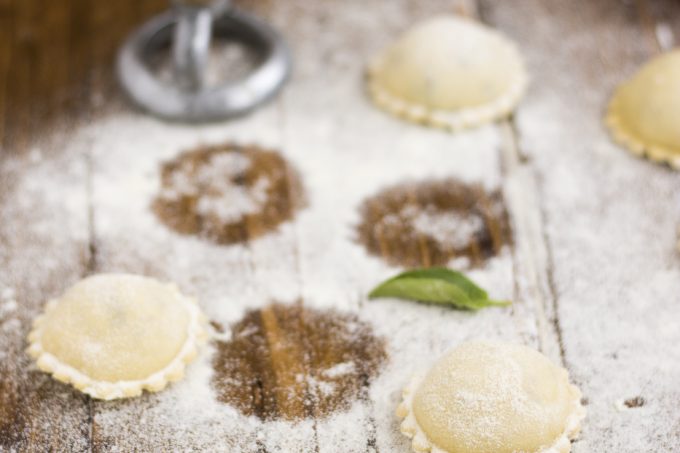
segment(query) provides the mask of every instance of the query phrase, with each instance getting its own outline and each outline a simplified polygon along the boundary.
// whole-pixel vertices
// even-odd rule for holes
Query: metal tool
[[[153,18],[132,33],[119,52],[117,64],[118,76],[126,92],[138,105],[154,114],[168,119],[194,122],[222,119],[242,115],[278,93],[290,73],[291,61],[287,47],[281,35],[260,19],[231,7],[228,0],[174,0],[172,9]],[[226,82],[212,86],[206,85],[206,70],[212,41],[235,39],[258,55],[259,64],[245,77],[233,82]],[[171,46],[173,73],[170,81],[163,81],[152,67],[151,62],[155,56]]]

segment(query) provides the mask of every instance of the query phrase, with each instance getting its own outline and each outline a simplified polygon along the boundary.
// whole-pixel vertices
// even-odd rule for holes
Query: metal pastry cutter
[[[117,71],[122,86],[135,103],[152,113],[164,118],[189,122],[216,120],[242,115],[275,95],[280,89],[290,73],[291,61],[288,49],[281,35],[262,20],[231,7],[228,0],[173,0],[172,9],[153,18],[132,33],[119,52],[117,63]],[[211,50],[211,43],[218,40],[236,41],[245,45],[253,53],[257,55],[257,65],[244,77],[232,82],[223,82],[211,86],[206,83],[206,69]],[[163,80],[153,68],[152,60],[164,51],[171,50],[172,68],[170,80]]]

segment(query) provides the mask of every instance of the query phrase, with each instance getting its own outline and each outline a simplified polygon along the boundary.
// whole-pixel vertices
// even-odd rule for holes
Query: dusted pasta
[[[165,284],[146,277],[123,274],[101,274],[84,279],[70,288],[59,298],[48,302],[45,313],[35,320],[33,329],[29,337],[29,353],[36,359],[38,367],[95,398],[112,399],[139,395],[143,389],[157,391],[165,387],[167,382],[181,379],[185,365],[196,355],[198,343],[204,335],[202,316],[195,301],[182,295],[174,284]]]
[[[633,78],[618,87],[609,105],[606,122],[615,140],[635,154],[647,157],[652,160],[670,164],[673,168],[680,169],[680,49],[657,57],[645,65]]]
[[[515,107],[526,89],[527,77],[522,58],[513,43],[492,29],[469,19],[446,15],[435,17],[416,25],[370,64],[368,70],[368,83],[370,94],[378,106],[391,113],[409,120],[447,129],[456,130],[475,126],[507,116]]]
[[[414,379],[404,392],[404,398],[396,413],[404,419],[401,426],[402,432],[412,438],[413,449],[418,452],[453,453],[565,453],[570,451],[570,439],[578,435],[580,422],[586,413],[580,403],[581,392],[569,382],[566,370],[554,365],[543,355],[525,346],[496,342],[472,342],[461,345],[440,359],[424,377]]]

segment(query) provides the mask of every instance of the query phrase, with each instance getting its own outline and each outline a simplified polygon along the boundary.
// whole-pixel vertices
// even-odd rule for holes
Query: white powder
[[[358,145],[338,136],[338,145],[350,151],[340,154],[335,147],[317,146],[318,141],[333,143],[333,138],[317,136],[319,129],[310,129],[304,141],[297,136],[298,126],[292,123],[290,143],[282,147],[266,132],[275,130],[276,110],[271,107],[241,121],[218,126],[188,127],[168,124],[143,116],[110,118],[76,134],[63,152],[77,160],[82,149],[91,149],[93,174],[94,228],[96,236],[98,270],[137,272],[177,282],[184,293],[196,296],[207,317],[222,324],[226,330],[248,310],[268,305],[273,299],[290,302],[301,296],[312,307],[357,311],[386,340],[391,360],[371,387],[366,400],[355,401],[347,410],[317,421],[267,422],[241,415],[234,407],[218,402],[210,382],[212,345],[204,348],[198,361],[188,367],[186,378],[158,394],[123,402],[94,404],[98,433],[114,441],[119,451],[172,445],[174,449],[187,450],[250,452],[264,446],[271,451],[329,451],[366,452],[367,438],[374,438],[380,451],[398,451],[406,445],[393,416],[399,391],[417,365],[425,364],[470,334],[517,338],[516,325],[531,326],[514,322],[510,310],[488,310],[477,315],[404,302],[380,301],[365,303],[365,295],[373,285],[398,271],[365,253],[349,236],[362,200],[398,180],[452,174],[466,181],[497,181],[496,166],[456,165],[479,155],[492,162],[496,159],[497,138],[491,128],[455,137],[406,128],[406,141],[395,148],[388,137],[402,130],[402,126],[365,110],[371,120],[391,129],[373,155],[361,152]],[[310,206],[292,222],[248,245],[218,246],[191,236],[179,236],[160,223],[149,207],[160,189],[160,164],[201,143],[222,143],[230,141],[252,143],[280,150],[300,171],[310,199]],[[40,207],[39,212],[50,212],[51,208],[67,211],[77,235],[86,223],[83,175],[62,176],[57,163],[46,157],[25,173],[16,190],[23,194],[17,202]],[[471,274],[490,288],[495,297],[510,297],[512,288],[511,259],[505,253]],[[352,372],[356,364],[346,361],[306,378],[319,394],[332,394],[335,379]],[[410,165],[415,137],[430,140],[432,161],[416,167]],[[41,256],[41,266],[60,264],[59,255]],[[54,222],[47,216],[35,223],[45,223],[44,235],[55,231]],[[355,173],[357,168],[365,175],[354,178],[351,185],[344,184],[345,175]],[[390,146],[390,171],[385,172],[385,156],[381,152]],[[443,168],[436,161],[451,160],[450,168]],[[357,95],[351,102],[362,104],[364,99]],[[190,179],[182,189],[193,190]],[[228,167],[239,169],[238,161]]]
[[[105,119],[75,132],[59,156],[47,151],[32,163],[3,161],[3,175],[21,172],[2,208],[2,228],[13,240],[12,278],[0,275],[3,284],[13,285],[17,275],[25,276],[22,285],[39,287],[55,271],[71,265],[79,269],[88,243],[85,153],[91,160],[98,270],[138,272],[177,282],[184,292],[195,296],[208,317],[228,327],[250,309],[266,306],[274,298],[291,303],[301,296],[309,306],[357,311],[386,340],[391,359],[369,389],[367,401],[357,401],[346,411],[318,421],[263,422],[217,401],[210,383],[212,346],[206,346],[183,380],[160,393],[128,401],[94,404],[97,432],[112,450],[188,450],[254,452],[263,447],[271,451],[365,452],[372,437],[379,452],[408,452],[410,448],[393,415],[401,390],[413,373],[425,369],[447,349],[471,338],[505,338],[538,344],[535,300],[543,304],[543,281],[535,281],[531,262],[508,251],[468,274],[498,299],[517,297],[514,307],[470,313],[394,300],[365,301],[367,292],[380,281],[400,271],[369,255],[351,240],[360,202],[384,188],[404,180],[453,177],[494,189],[501,184],[499,153],[502,138],[494,125],[453,136],[399,121],[373,108],[358,85],[363,63],[408,24],[441,9],[440,2],[418,2],[417,9],[393,3],[380,16],[384,26],[378,28],[362,2],[337,9],[331,22],[326,21],[328,6],[318,2],[273,2],[272,21],[286,28],[296,52],[296,74],[278,101],[243,119],[207,126],[181,126],[130,113]],[[540,174],[541,207],[545,209],[567,362],[590,402],[583,438],[575,447],[579,451],[663,451],[657,442],[676,445],[678,340],[678,260],[673,248],[677,216],[667,200],[678,200],[677,174],[630,157],[609,142],[598,121],[607,94],[624,71],[616,65],[595,89],[584,90],[590,83],[569,80],[574,73],[565,56],[551,67],[544,67],[545,51],[527,56],[538,79],[517,117],[522,135],[522,149],[533,159],[526,167]],[[218,246],[190,236],[179,236],[161,224],[149,208],[160,187],[160,164],[199,144],[252,143],[279,150],[301,171],[310,206],[277,231],[247,245]],[[599,50],[590,34],[556,28],[498,1],[506,16],[541,37],[554,32],[569,36],[561,55]],[[612,409],[612,401],[645,392],[646,406],[621,415]],[[573,111],[556,94],[575,93],[590,104],[586,123],[582,111]],[[25,331],[13,317],[0,345],[22,343]],[[509,187],[522,186],[521,169],[507,176]],[[36,309],[15,308],[28,320]],[[454,238],[441,218],[445,239]],[[527,205],[527,213],[538,213],[538,206]],[[539,46],[552,40],[531,38]],[[28,237],[11,232],[30,229]],[[192,191],[191,179],[181,188]],[[462,231],[472,234],[475,224]],[[330,368],[331,375],[345,370]]]
[[[613,90],[652,56],[653,43],[638,38],[645,33],[643,27],[631,29],[625,9],[610,12],[605,23],[597,15],[567,6],[553,13],[565,16],[558,24],[528,14],[528,9],[499,2],[497,16],[501,24],[521,40],[536,82],[529,96],[516,116],[523,151],[528,154],[538,178],[541,204],[552,255],[554,288],[567,365],[589,402],[582,438],[573,448],[578,451],[674,451],[679,444],[677,378],[680,373],[680,350],[675,346],[680,340],[680,304],[680,261],[674,245],[678,218],[677,201],[680,190],[677,173],[633,156],[611,141],[601,117]],[[613,409],[613,401],[642,396],[646,406],[620,413]],[[607,38],[599,39],[581,31],[604,25]],[[551,42],[558,37],[569,36],[559,53],[555,53]]]
[[[171,174],[170,187],[165,189],[161,192],[161,199],[171,202],[184,197],[197,197],[196,212],[201,215],[215,218],[222,222],[234,223],[245,215],[254,213],[261,209],[267,199],[267,193],[270,183],[267,178],[261,177],[250,188],[234,183],[234,178],[243,177],[251,165],[250,159],[238,153],[232,152],[212,154],[205,163],[201,162],[198,170],[194,172],[192,162],[184,162],[179,169]]]
[[[312,376],[303,376],[302,378],[306,383],[311,395],[317,395],[322,397],[324,396],[329,397],[335,390],[335,385],[331,382],[326,381],[322,379],[318,379]]]
[[[18,306],[16,301],[11,299],[10,299],[5,302],[1,304],[0,305],[0,319],[5,316],[12,313],[12,312],[16,311]]]
[[[43,153],[41,149],[38,147],[33,147],[29,152],[28,157],[29,155],[29,162],[35,164],[41,161],[43,157]]]
[[[670,51],[674,47],[675,43],[675,37],[673,32],[673,28],[666,22],[662,22],[657,24],[655,28],[655,32],[656,38],[661,48],[665,51]]]
[[[21,320],[14,318],[4,320],[0,320],[0,328],[3,332],[7,334],[19,332],[21,328]]]
[[[398,271],[371,257],[350,239],[360,202],[384,187],[404,179],[455,176],[468,181],[482,181],[493,188],[499,180],[497,158],[498,138],[491,127],[454,137],[396,122],[369,106],[354,84],[354,72],[343,71],[331,81],[337,87],[331,99],[346,98],[347,107],[361,112],[356,118],[343,118],[327,111],[327,92],[313,98],[297,95],[301,87],[292,84],[283,100],[290,111],[285,144],[281,141],[276,105],[241,120],[224,124],[200,127],[169,124],[143,116],[112,117],[77,132],[63,152],[76,161],[83,149],[91,150],[94,212],[98,270],[137,272],[177,282],[184,293],[195,295],[207,316],[227,327],[240,319],[246,310],[265,306],[275,299],[290,303],[301,295],[308,306],[356,311],[386,340],[391,360],[371,387],[366,400],[355,401],[348,409],[321,420],[265,422],[240,414],[235,408],[218,402],[210,382],[212,345],[204,348],[198,361],[189,366],[185,378],[162,392],[123,402],[94,403],[97,433],[122,452],[138,449],[253,452],[264,447],[269,451],[296,452],[366,452],[369,439],[374,439],[379,451],[408,451],[404,437],[398,432],[394,412],[399,392],[411,373],[469,335],[516,338],[527,325],[515,323],[510,310],[489,310],[475,315],[441,308],[387,300],[367,303],[364,296],[372,286]],[[149,207],[160,188],[159,165],[198,145],[230,142],[253,143],[281,151],[300,171],[310,199],[309,207],[277,231],[247,245],[218,246],[194,237],[177,235],[160,223]],[[85,218],[84,176],[62,177],[47,152],[36,168],[25,172],[17,190],[28,209],[38,206],[67,212],[72,226],[62,225],[57,231],[79,237]],[[474,273],[500,298],[512,296],[511,257],[504,255]],[[333,378],[352,371],[350,362],[319,372],[316,385],[319,392],[332,392]],[[63,259],[57,254],[39,257],[40,266],[63,266]],[[50,234],[57,230],[50,216],[37,220],[47,226],[39,234]],[[383,135],[368,133],[378,129],[387,129]],[[344,134],[344,128],[356,130],[357,134]],[[413,165],[426,152],[429,158]],[[366,139],[373,136],[368,154]],[[339,122],[348,122],[342,129],[334,126]],[[374,28],[370,20],[362,26]]]
[[[15,295],[15,291],[14,288],[8,287],[4,288],[3,288],[2,292],[0,292],[0,300],[4,300],[5,301],[14,299]]]
[[[295,43],[300,63],[299,73],[280,98],[287,112],[285,130],[275,103],[246,118],[223,124],[204,126],[181,126],[134,114],[107,118],[74,133],[62,152],[76,168],[67,173],[49,152],[32,168],[24,170],[17,185],[14,203],[25,211],[38,213],[31,226],[37,238],[49,238],[69,244],[87,244],[87,207],[84,149],[93,163],[92,195],[98,271],[124,271],[141,273],[177,282],[184,293],[195,295],[207,316],[227,327],[241,318],[245,311],[267,305],[274,299],[291,302],[301,296],[309,306],[355,311],[385,339],[391,357],[363,400],[355,401],[348,409],[321,420],[264,422],[241,414],[233,407],[217,402],[211,383],[213,346],[204,347],[198,360],[188,367],[186,377],[162,392],[127,401],[93,404],[97,434],[118,451],[150,450],[254,452],[263,447],[272,452],[366,452],[371,438],[379,451],[408,451],[406,439],[398,432],[394,411],[402,387],[416,369],[426,366],[448,348],[471,336],[515,338],[532,335],[532,324],[515,319],[512,310],[493,309],[474,314],[430,306],[387,300],[367,302],[365,296],[375,284],[399,271],[370,256],[350,238],[360,202],[386,186],[404,180],[451,176],[467,181],[479,181],[491,189],[498,186],[498,136],[492,127],[454,136],[398,122],[370,106],[356,83],[362,64],[377,44],[386,43],[387,33],[382,40],[365,40],[366,49],[339,42],[332,45],[353,50],[337,53],[333,69],[317,54],[327,43],[313,44],[299,38]],[[227,142],[252,143],[278,150],[300,170],[309,198],[309,207],[277,231],[247,245],[220,246],[189,236],[179,236],[160,223],[149,207],[160,188],[160,165],[199,144],[217,144]],[[509,298],[512,294],[512,264],[510,255],[501,255],[470,275],[486,284],[494,297]],[[40,247],[26,245],[26,261],[45,270],[62,268],[67,263],[81,263],[82,255],[63,256],[58,241],[47,256]],[[325,33],[319,18],[324,8],[306,3],[299,8],[315,10],[300,24],[305,34],[323,40],[349,39],[343,35]],[[351,9],[337,18],[341,27],[357,27],[363,33],[382,33],[370,17]],[[318,391],[331,391],[332,379],[352,371],[350,362],[320,372]],[[405,24],[413,19],[404,10],[394,23]],[[308,75],[331,74],[320,86]],[[284,22],[292,19],[287,12],[278,19]],[[189,179],[181,189],[193,190]]]
[[[322,375],[328,378],[335,378],[352,373],[355,369],[356,365],[352,362],[343,362],[335,365],[327,369],[322,371]]]
[[[429,236],[443,246],[458,247],[464,247],[469,244],[472,238],[484,228],[484,222],[482,218],[474,215],[464,215],[454,212],[436,213],[424,212],[420,212],[413,217],[412,222],[415,230],[420,233]]]

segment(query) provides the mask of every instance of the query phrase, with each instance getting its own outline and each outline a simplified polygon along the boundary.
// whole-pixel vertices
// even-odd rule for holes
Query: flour
[[[412,205],[408,205],[397,214],[386,215],[382,220],[382,224],[386,226],[393,226],[409,221],[416,232],[430,237],[436,241],[442,246],[456,247],[465,247],[470,241],[484,226],[483,220],[479,217],[463,215],[454,211],[444,212],[435,212],[421,211]]]
[[[9,317],[17,310],[18,306],[17,302],[15,299],[15,290],[10,287],[5,287],[0,293],[0,322],[5,318]]]
[[[321,372],[322,375],[328,378],[336,378],[345,375],[354,371],[355,367],[354,362],[343,362],[326,369]]]
[[[11,318],[13,319],[8,319],[4,321],[4,322],[0,320],[0,329],[6,334],[15,333],[20,331],[21,325],[21,321],[15,318]]]
[[[1,300],[5,301],[14,299],[16,293],[14,289],[15,288],[7,287],[3,289],[1,293],[0,291],[0,300]]]
[[[124,402],[96,403],[93,410],[99,433],[115,440],[119,451],[170,445],[177,449],[248,452],[264,448],[275,451],[330,451],[365,452],[367,439],[374,436],[381,451],[398,451],[405,445],[392,417],[400,389],[418,366],[423,366],[469,335],[515,337],[515,327],[507,310],[490,310],[473,314],[397,301],[366,302],[365,295],[372,286],[398,271],[366,255],[349,237],[361,201],[385,185],[407,178],[454,173],[462,179],[493,185],[498,179],[494,165],[456,165],[477,156],[496,161],[497,136],[490,128],[455,137],[407,129],[406,134],[432,141],[431,160],[415,167],[408,162],[416,155],[408,138],[401,147],[391,148],[390,171],[384,171],[387,142],[376,147],[376,154],[362,153],[357,143],[346,143],[346,154],[316,143],[333,143],[331,137],[317,137],[318,129],[309,130],[306,138],[298,137],[293,123],[288,145],[276,146],[276,137],[266,135],[275,130],[276,114],[268,108],[240,122],[217,126],[193,127],[166,124],[147,117],[111,117],[75,134],[62,153],[82,164],[82,149],[88,149],[92,165],[93,228],[97,247],[97,270],[137,272],[178,283],[183,293],[196,296],[206,315],[224,326],[226,333],[250,309],[266,306],[274,299],[290,302],[302,295],[305,304],[322,309],[331,308],[355,312],[375,329],[377,335],[386,339],[390,354],[389,362],[362,398],[324,420],[266,421],[240,414],[234,407],[218,402],[211,386],[213,345],[204,347],[198,361],[188,366],[186,378],[155,394]],[[160,165],[200,144],[217,144],[229,141],[255,142],[276,149],[299,168],[311,199],[310,206],[278,231],[246,244],[219,246],[192,236],[179,236],[161,223],[149,207],[160,189]],[[17,189],[37,212],[49,212],[54,208],[66,211],[78,239],[86,208],[85,178],[76,173],[65,179],[53,170],[61,166],[47,155],[24,173]],[[511,259],[504,253],[470,275],[491,290],[493,297],[511,297],[512,287]],[[304,379],[321,394],[333,393],[336,381],[355,372],[356,363],[347,360]],[[54,222],[47,217],[39,219],[41,235],[55,231]],[[343,186],[344,176],[358,169],[366,174]],[[44,256],[40,266],[60,266],[56,256]],[[361,329],[348,323],[347,332],[352,336]],[[436,161],[452,161],[444,170]],[[384,123],[383,116],[371,116],[375,122]],[[397,133],[401,125],[386,123]],[[182,189],[192,190],[191,180]],[[252,335],[253,331],[241,331],[240,335]]]
[[[676,39],[673,32],[673,28],[666,22],[659,22],[655,28],[655,35],[660,47],[664,51],[670,51],[674,47]]]
[[[499,151],[503,143],[496,127],[488,126],[456,136],[401,122],[373,108],[360,88],[363,63],[409,23],[441,9],[439,1],[384,8],[384,27],[375,27],[375,17],[366,13],[363,3],[343,4],[329,22],[328,5],[300,1],[284,5],[273,2],[272,20],[287,29],[296,55],[296,74],[277,101],[242,119],[204,126],[170,124],[133,112],[98,119],[93,125],[76,130],[57,154],[46,151],[29,166],[21,161],[16,164],[21,171],[7,206],[2,206],[2,230],[29,228],[35,232],[15,252],[19,274],[39,283],[66,266],[76,268],[68,277],[75,279],[88,252],[87,205],[92,201],[96,271],[131,271],[178,283],[183,293],[196,296],[207,317],[222,324],[227,332],[249,310],[266,306],[276,299],[291,304],[300,297],[309,307],[350,311],[371,325],[377,337],[386,338],[389,359],[363,397],[323,420],[263,421],[218,401],[211,385],[215,347],[209,343],[181,380],[162,392],[127,401],[92,404],[97,437],[113,449],[162,451],[297,452],[409,452],[409,443],[399,432],[394,410],[411,375],[425,369],[446,350],[471,338],[523,340],[536,345],[537,334],[533,308],[520,299],[510,309],[490,309],[472,313],[396,300],[366,301],[366,295],[376,284],[402,270],[369,255],[351,238],[361,202],[386,187],[403,181],[453,177],[494,191],[502,186]],[[191,235],[179,235],[161,223],[149,207],[161,188],[160,165],[195,147],[229,142],[250,143],[279,151],[299,169],[310,199],[309,206],[274,232],[249,243],[220,246]],[[557,283],[559,291],[572,291],[566,303],[578,310],[606,310],[593,308],[606,292],[588,295],[590,284],[610,262],[598,262],[593,248],[578,247],[588,253],[589,275],[578,270],[585,263],[581,255],[567,258],[574,266],[563,270]],[[521,282],[528,274],[515,275],[512,252],[509,248],[467,274],[498,299],[513,299],[515,276]],[[555,152],[544,158],[540,153],[556,146],[552,136],[564,126],[546,122],[552,107],[534,108],[533,121],[546,126],[541,136],[526,138],[542,170],[562,162]],[[576,203],[560,229],[563,237],[593,238],[593,223],[584,222]],[[35,291],[32,309],[16,308],[28,322],[45,300],[71,281]],[[355,363],[345,362],[323,370],[326,380],[350,374]],[[551,184],[552,215],[560,208],[561,178]],[[570,359],[593,356],[602,346],[570,350]],[[451,241],[445,215],[433,222]],[[236,210],[242,214],[259,202],[255,196]],[[87,165],[92,166],[91,192],[88,196]],[[613,326],[604,343],[618,340]],[[619,376],[612,365],[602,379]],[[26,327],[11,334],[21,343]],[[593,330],[583,328],[581,338],[592,337]],[[62,427],[80,436],[75,424]],[[463,229],[464,236],[473,232],[474,222]],[[587,282],[582,285],[570,276],[574,274]],[[565,259],[561,247],[555,261]],[[599,168],[605,174],[617,166]],[[630,171],[620,178],[635,177]],[[431,227],[422,221],[421,230]]]
[[[465,246],[470,243],[471,239],[484,228],[484,222],[481,217],[471,216],[463,216],[454,212],[444,213],[419,213],[412,219],[415,230],[420,233],[431,237],[443,246],[448,246],[456,248]]]
[[[264,422],[217,401],[211,387],[213,346],[206,346],[183,380],[158,394],[123,402],[94,404],[95,436],[111,450],[268,452],[409,452],[410,448],[393,414],[402,390],[413,374],[426,369],[445,351],[465,340],[503,338],[538,345],[537,307],[554,302],[558,309],[544,318],[559,321],[567,365],[590,403],[582,437],[573,451],[672,451],[678,444],[678,296],[680,289],[676,243],[678,174],[633,157],[611,144],[599,120],[610,92],[651,54],[644,30],[633,22],[630,8],[609,8],[599,16],[597,2],[496,2],[485,7],[486,16],[522,45],[534,82],[515,119],[524,160],[513,173],[502,176],[498,150],[505,145],[495,125],[454,136],[398,121],[372,107],[361,89],[362,64],[415,21],[442,10],[440,1],[394,2],[367,15],[365,2],[271,2],[270,20],[285,30],[296,55],[295,74],[277,101],[245,118],[204,127],[169,124],[134,113],[100,119],[90,127],[74,130],[65,145],[25,159],[4,159],[0,227],[4,236],[2,285],[15,286],[22,302],[9,312],[27,321],[0,336],[0,351],[18,364],[28,324],[47,298],[79,276],[88,249],[86,161],[91,160],[97,271],[128,270],[178,282],[184,293],[195,295],[206,314],[229,329],[249,309],[266,306],[273,299],[291,302],[300,297],[311,306],[356,312],[388,341],[390,359],[362,400],[324,420]],[[519,243],[468,274],[496,298],[516,299],[511,309],[488,309],[475,314],[393,300],[367,301],[365,295],[376,284],[402,270],[369,255],[351,240],[361,202],[385,187],[407,180],[451,177],[497,189],[503,184],[513,195],[510,209]],[[160,223],[148,207],[160,189],[159,166],[189,148],[230,141],[256,144],[280,151],[300,169],[310,198],[309,207],[276,232],[246,244],[219,246],[192,236],[179,236]],[[59,424],[59,433],[83,451],[80,416],[72,395],[64,390],[58,404],[41,403],[46,415],[33,423],[32,429]],[[522,252],[527,237],[547,240],[550,250],[527,247],[540,255],[533,262]],[[638,394],[646,405],[618,412],[614,405]],[[664,24],[655,31],[664,46],[670,41]],[[554,278],[535,280],[535,265]],[[526,183],[536,180],[535,197],[516,197],[534,188]]]
[[[255,212],[261,208],[266,198],[266,192],[269,186],[269,182],[262,178],[257,181],[250,191],[234,185],[230,187],[222,187],[219,195],[213,196],[204,196],[199,199],[196,209],[197,213],[207,216],[216,216],[220,221],[227,222],[232,222],[241,218],[245,215]]]
[[[673,451],[680,442],[678,435],[677,381],[680,352],[674,345],[680,340],[680,306],[676,303],[680,292],[680,262],[674,246],[677,221],[678,173],[632,156],[611,141],[600,119],[614,89],[655,53],[654,33],[643,25],[632,28],[626,8],[611,10],[605,23],[595,12],[583,14],[589,2],[561,6],[551,12],[565,17],[560,23],[548,24],[536,15],[527,20],[530,7],[540,4],[532,1],[521,7],[500,4],[495,19],[523,42],[536,80],[535,89],[516,117],[523,152],[528,154],[538,175],[546,235],[551,248],[556,302],[566,363],[589,401],[582,439],[573,446],[575,451]],[[640,395],[647,403],[642,407],[617,412],[616,402]],[[571,36],[559,54],[555,54],[551,41]],[[580,32],[599,26],[604,40]],[[578,93],[578,102],[564,101],[571,93]],[[638,39],[645,34],[651,39]]]
[[[4,318],[3,317],[8,315],[17,310],[18,305],[16,301],[12,299],[10,299],[1,304],[0,305],[0,319]]]
[[[183,162],[178,171],[172,172],[170,180],[170,186],[161,190],[160,197],[164,202],[176,202],[183,197],[198,197],[195,209],[198,214],[205,216],[213,216],[222,222],[234,222],[246,215],[258,211],[266,201],[269,182],[266,178],[259,178],[249,189],[233,182],[235,178],[242,178],[251,166],[251,161],[248,157],[235,153],[223,153],[210,156],[205,163],[200,165],[197,169],[187,163]]]

